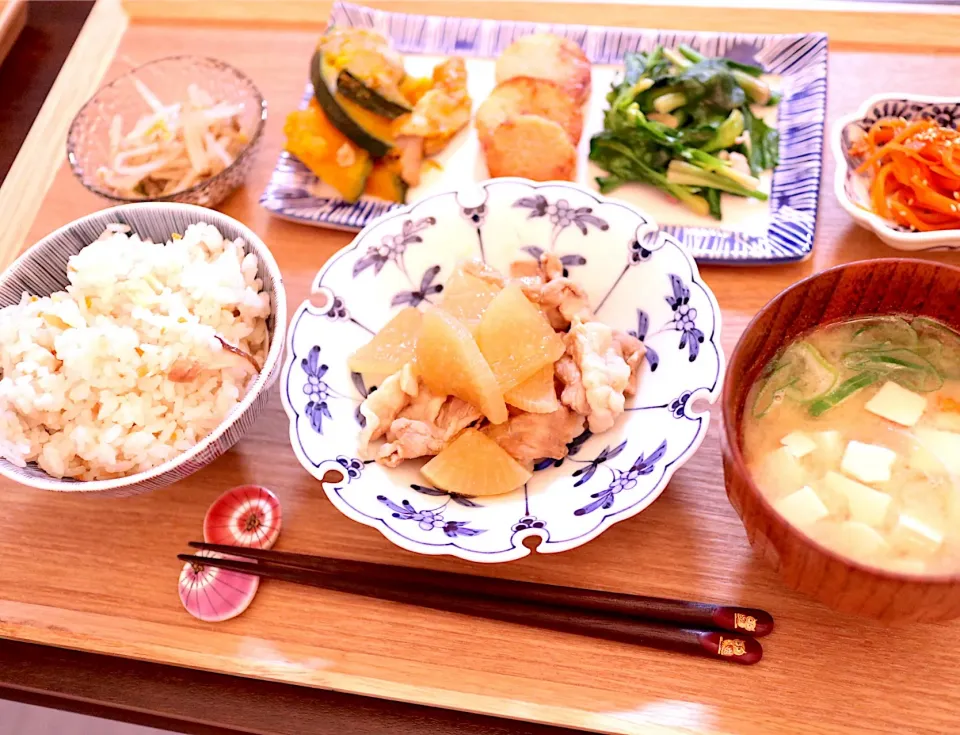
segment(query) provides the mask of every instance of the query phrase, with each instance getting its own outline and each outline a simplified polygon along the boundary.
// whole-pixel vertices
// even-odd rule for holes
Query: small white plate
[[[887,93],[874,96],[865,101],[856,112],[841,119],[835,125],[832,136],[837,168],[835,178],[835,194],[840,204],[857,223],[876,234],[883,242],[896,249],[912,251],[960,249],[960,230],[947,230],[932,232],[917,232],[881,217],[871,210],[869,191],[871,177],[866,174],[857,174],[856,169],[859,163],[848,154],[851,145],[865,134],[876,121],[885,117],[901,117],[908,120],[930,118],[945,126],[960,128],[960,100],[953,98],[913,95],[905,93]]]

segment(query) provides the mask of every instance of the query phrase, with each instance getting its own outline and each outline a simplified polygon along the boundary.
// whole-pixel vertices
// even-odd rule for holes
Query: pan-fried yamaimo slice
[[[499,84],[477,110],[476,121],[478,136],[484,148],[488,147],[494,132],[504,121],[519,115],[536,115],[554,121],[566,131],[572,144],[576,146],[582,134],[583,122],[582,108],[563,88],[551,81],[527,77],[516,77]]]
[[[590,94],[591,80],[590,62],[581,48],[573,41],[550,34],[535,34],[519,38],[503,52],[496,62],[496,82],[500,83],[516,77],[531,77],[549,80],[555,82],[568,92],[578,104],[584,103]]]
[[[495,129],[485,150],[488,169],[491,177],[517,176],[539,181],[562,180],[572,180],[576,167],[576,151],[566,131],[556,122],[534,115],[519,115],[508,119]]]

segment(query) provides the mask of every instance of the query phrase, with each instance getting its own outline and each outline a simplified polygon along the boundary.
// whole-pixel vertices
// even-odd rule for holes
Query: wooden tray
[[[233,451],[202,472],[166,490],[130,499],[104,500],[31,491],[0,482],[0,637],[438,706],[609,732],[786,733],[947,732],[956,728],[960,689],[949,685],[960,662],[960,650],[948,643],[960,630],[960,623],[895,629],[835,614],[786,590],[763,561],[754,558],[723,490],[717,428],[653,507],[575,551],[489,567],[409,554],[337,513],[295,459],[287,441],[287,423],[277,394],[258,425]],[[760,666],[745,668],[291,586],[266,583],[248,613],[226,624],[204,625],[186,615],[177,600],[178,552],[200,534],[204,510],[224,488],[252,481],[275,487],[285,507],[282,549],[603,589],[742,603],[770,609],[779,623]],[[351,236],[273,220],[255,204],[282,143],[283,118],[302,93],[304,70],[324,14],[299,0],[194,3],[133,1],[131,25],[114,0],[99,0],[24,150],[0,193],[0,261],[54,229],[105,204],[78,185],[63,162],[63,136],[73,113],[104,75],[112,79],[132,62],[183,52],[215,55],[251,73],[271,104],[267,134],[248,187],[227,201],[222,209],[253,227],[270,244],[285,275],[291,306],[304,298],[317,267]],[[957,35],[942,30],[959,16],[939,12],[935,39],[955,45],[934,56],[904,48],[879,49],[890,15],[878,16],[875,40],[852,43],[873,17],[842,2],[843,13],[808,9],[717,13],[665,12],[660,5],[601,4],[609,18],[587,4],[407,2],[409,12],[471,12],[583,22],[591,16],[634,25],[670,20],[689,28],[781,32],[801,30],[836,30],[830,62],[829,123],[873,93],[892,90],[951,95],[960,67]],[[776,292],[810,273],[840,262],[895,254],[871,235],[854,227],[832,197],[833,160],[827,152],[818,238],[810,261],[771,269],[705,268],[704,273],[724,309],[724,346],[729,352],[749,318]],[[199,25],[169,22],[169,13],[195,14],[201,6],[216,16]],[[921,42],[900,8],[904,43]],[[268,29],[260,22],[272,8],[280,20]],[[928,256],[960,264],[960,255]]]
[[[4,60],[16,41],[26,22],[28,9],[27,0],[0,0],[0,64]]]

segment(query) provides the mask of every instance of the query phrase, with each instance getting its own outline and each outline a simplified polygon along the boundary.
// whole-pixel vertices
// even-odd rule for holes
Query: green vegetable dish
[[[776,104],[780,96],[762,79],[763,69],[722,58],[706,58],[683,44],[675,50],[659,46],[649,53],[638,52],[626,54],[624,78],[606,96],[610,106],[604,116],[604,131],[591,138],[590,159],[608,173],[596,180],[604,194],[628,182],[641,182],[655,186],[699,214],[721,219],[721,193],[767,201],[767,194],[761,190],[759,174],[778,165],[779,133],[764,122],[760,110]]]
[[[762,493],[786,520],[828,548],[865,564],[903,573],[957,573],[960,567],[960,333],[929,318],[891,315],[850,320],[817,327],[790,343],[771,360],[749,392],[742,427],[742,446],[750,473]]]

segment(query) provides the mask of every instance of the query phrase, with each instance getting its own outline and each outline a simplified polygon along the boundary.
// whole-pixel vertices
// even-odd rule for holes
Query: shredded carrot
[[[960,402],[950,397],[940,396],[937,400],[939,409],[948,412],[955,412],[960,413]]]
[[[960,229],[960,131],[940,126],[933,120],[907,121],[901,118],[884,118],[874,123],[864,136],[852,144],[849,150],[851,155],[861,159],[857,172],[873,171],[873,178],[870,188],[870,205],[878,215],[918,231]]]
[[[891,216],[886,197],[886,183],[887,177],[891,174],[893,167],[893,163],[885,163],[877,173],[876,179],[871,189],[871,198],[873,207],[877,214],[887,218]]]
[[[943,166],[952,172],[955,176],[960,177],[960,151],[958,151],[953,147],[950,148],[952,149],[941,152],[941,162]]]

